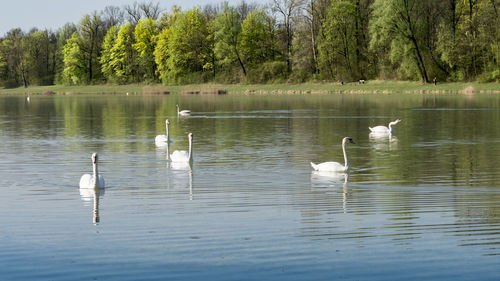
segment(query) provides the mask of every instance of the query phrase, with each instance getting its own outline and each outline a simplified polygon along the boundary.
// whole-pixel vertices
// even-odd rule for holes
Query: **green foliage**
[[[54,62],[55,62],[55,70],[54,68],[55,73],[54,84],[64,84],[65,82],[63,77],[64,63],[64,56],[63,51],[67,41],[71,37],[73,33],[77,32],[77,27],[73,24],[68,23],[61,28],[57,31],[57,38]]]
[[[140,80],[139,76],[140,70],[138,67],[138,54],[136,50],[133,46],[135,42],[134,39],[134,26],[128,22],[120,28],[115,42],[110,53],[110,64],[118,83],[136,82]]]
[[[0,54],[0,68],[4,68],[7,64],[1,53]]]
[[[55,41],[52,41],[48,31],[36,31],[26,38],[27,42],[26,47],[26,67],[30,84],[41,85],[49,85],[53,83],[55,71],[53,66],[55,58]]]
[[[396,75],[403,79],[414,79],[420,76],[423,82],[428,82],[427,63],[424,55],[424,33],[426,27],[422,13],[424,11],[421,0],[375,0],[373,7],[373,17],[370,26],[370,32],[373,36],[369,47],[381,57],[388,55],[389,60],[385,59],[381,63],[389,63],[396,68]]]
[[[168,72],[168,63],[169,53],[168,49],[170,29],[165,27],[158,36],[157,45],[154,52],[155,62],[157,66],[157,71],[161,79],[165,81],[166,80],[166,76]]]
[[[325,72],[330,74],[333,78],[349,81],[360,77],[356,77],[357,70],[356,59],[356,46],[354,45],[356,41],[355,37],[356,33],[356,12],[354,4],[348,1],[333,1],[327,13],[327,17],[323,23],[321,32],[322,36],[318,47],[319,51],[319,55],[318,62],[321,69],[326,70]]]
[[[7,68],[7,63],[1,52],[0,53],[0,85],[4,86],[4,88],[7,83],[6,84],[6,79],[8,71]],[[1,43],[0,45],[0,51],[1,49]]]
[[[88,76],[87,59],[84,52],[82,51],[80,47],[82,39],[80,35],[75,32],[67,41],[64,47],[63,52],[64,59],[63,80],[65,83],[72,84],[80,84],[85,82]]]
[[[108,31],[105,36],[103,41],[101,57],[100,60],[102,72],[107,81],[118,82],[118,79],[115,74],[115,71],[112,64],[112,54],[113,56],[112,50],[116,42],[118,35],[118,31],[121,29],[117,26],[112,26]]]
[[[105,13],[95,11],[82,17],[78,24],[67,24],[55,33],[34,29],[26,34],[20,29],[11,29],[0,41],[0,85],[12,87],[58,83],[77,84],[152,82],[162,81],[171,84],[214,82],[236,83],[301,82],[312,80],[355,81],[359,79],[394,79],[426,82],[435,76],[441,81],[500,81],[500,21],[498,0],[449,0],[445,1],[417,0],[316,0],[310,1],[295,0],[291,1],[274,1],[270,10],[250,5],[230,6],[229,2],[217,7],[195,8],[184,12],[176,6],[158,20],[136,17],[137,25],[127,24],[112,26]]]
[[[214,52],[221,69],[229,68],[232,72],[236,68],[233,66],[239,66],[244,75],[246,76],[246,69],[242,60],[240,48],[241,24],[241,17],[235,8],[229,7],[226,2],[223,12],[216,17],[214,22],[215,42],[215,47]]]
[[[85,15],[81,20],[78,27],[78,31],[81,36],[81,40],[79,42],[79,48],[84,54],[87,60],[86,64],[88,77],[87,78],[86,83],[93,83],[101,78],[102,75],[99,61],[102,45],[102,41],[105,34],[105,23],[103,22],[99,13],[93,12],[90,16],[90,14]]]
[[[189,82],[191,76],[185,74],[204,72],[211,70],[212,56],[212,40],[209,27],[209,23],[206,17],[197,10],[199,9],[195,8],[184,13],[178,14],[176,19],[168,29],[167,33],[160,35],[161,39],[168,39],[167,50],[168,54],[165,60],[165,65],[160,68],[162,71],[161,76],[166,82],[175,83],[184,83]],[[207,77],[203,75],[198,77]]]
[[[242,55],[246,64],[254,67],[267,61],[274,59],[275,49],[275,39],[272,32],[273,30],[271,18],[265,14],[263,10],[259,9],[251,12],[242,23],[240,47]]]
[[[154,52],[157,44],[159,29],[158,23],[154,20],[150,18],[145,18],[140,20],[135,28],[134,34],[136,43],[132,46],[138,51],[140,58],[139,62],[144,69],[146,74],[146,78],[152,80],[156,80],[156,71],[157,65],[156,65]]]
[[[250,71],[248,77],[248,81],[251,83],[265,83],[269,82],[276,83],[281,83],[286,82],[288,73],[288,64],[284,61],[269,61],[271,62],[266,62],[255,68]]]
[[[13,87],[17,87],[22,85],[22,81],[21,64],[24,60],[24,53],[25,53],[23,41],[24,41],[24,35],[20,29],[13,29],[8,32],[6,38],[1,42],[0,47],[0,52],[5,62],[4,71],[2,75],[3,84],[10,88]]]
[[[163,27],[161,31],[158,36],[157,41],[156,47],[154,51],[154,56],[155,62],[157,66],[157,73],[162,81],[167,81],[167,77],[169,72],[169,68],[168,64],[169,60],[169,40],[171,32],[170,27],[174,25],[176,20],[180,14],[180,10],[175,6],[169,14],[164,14],[159,21],[159,26]]]

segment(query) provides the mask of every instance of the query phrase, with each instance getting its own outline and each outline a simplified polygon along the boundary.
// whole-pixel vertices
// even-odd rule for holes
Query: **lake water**
[[[29,103],[24,96],[0,96],[0,209],[2,213],[0,239],[0,275],[3,280],[500,280],[500,97],[493,95],[307,95],[273,96],[258,95],[196,96],[171,95],[165,96],[75,95],[71,96],[31,96]],[[166,149],[155,147],[154,136],[165,133],[165,118],[171,119],[170,134],[174,141],[168,150],[187,150],[187,133],[194,133],[194,162],[191,168],[172,166],[166,159]],[[344,136],[351,136],[356,143],[347,147],[351,168],[349,175],[312,172],[309,162],[343,161],[341,141]],[[105,177],[107,189],[98,191],[80,191],[78,186],[81,175],[92,172],[90,155],[99,152],[99,171]],[[404,121],[395,126],[393,138],[370,138],[368,126],[385,125],[398,118]],[[175,106],[193,111],[190,116],[177,118]]]

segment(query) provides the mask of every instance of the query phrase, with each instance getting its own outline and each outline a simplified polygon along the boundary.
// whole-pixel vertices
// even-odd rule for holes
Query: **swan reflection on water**
[[[349,180],[349,173],[341,173],[318,171],[311,171],[311,188],[321,188],[338,187],[342,186],[343,200],[343,210],[345,214],[347,211],[348,187],[347,185]]]
[[[370,133],[369,135],[369,139],[373,144],[373,148],[377,150],[394,150],[398,149],[398,143],[399,139],[397,137],[390,134],[386,134]]]
[[[189,188],[189,200],[193,200],[193,191],[192,184],[193,178],[192,163],[193,165],[192,156],[192,134],[190,134],[189,139],[190,145],[188,155],[184,161],[175,161],[176,159],[171,159],[170,148],[170,143],[168,143],[162,147],[157,147],[156,151],[158,158],[164,158],[167,163],[167,188],[174,188],[185,187]]]
[[[340,184],[347,183],[347,182],[349,178],[349,174],[347,173],[340,173],[324,171],[312,171],[311,174],[311,183],[315,185],[322,186],[328,185],[329,186],[335,186]]]
[[[189,188],[189,200],[193,200],[193,171],[190,162],[169,162],[167,165],[170,171],[169,176],[169,183],[168,187],[178,188],[185,187]]]
[[[93,223],[97,225],[100,221],[99,208],[99,198],[105,194],[105,189],[103,188],[81,188],[79,189],[81,198],[85,203],[90,203],[88,202],[93,201]],[[84,205],[88,205],[90,204],[86,204]]]

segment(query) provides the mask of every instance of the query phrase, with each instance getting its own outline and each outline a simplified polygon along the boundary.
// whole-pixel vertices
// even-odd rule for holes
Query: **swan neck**
[[[171,141],[170,140],[169,135],[169,126],[167,122],[166,127],[166,132],[167,142]]]
[[[93,183],[95,188],[97,186],[98,176],[98,170],[97,163],[95,162],[93,162]]]
[[[349,170],[350,168],[347,156],[346,147],[346,141],[344,140],[342,144],[343,153],[344,157],[345,166],[345,170]]]

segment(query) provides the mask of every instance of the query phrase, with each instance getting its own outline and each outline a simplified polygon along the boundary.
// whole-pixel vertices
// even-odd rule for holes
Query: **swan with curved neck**
[[[369,127],[371,133],[378,134],[393,134],[393,130],[392,126],[397,124],[402,121],[399,119],[389,123],[388,127],[384,126]]]
[[[155,142],[156,146],[164,146],[168,145],[168,143],[172,142],[172,141],[169,136],[169,125],[170,123],[168,119],[167,118],[165,122],[166,126],[166,135],[157,135],[155,138]]]
[[[92,159],[93,171],[93,175],[87,174],[82,175],[81,179],[79,184],[80,188],[104,188],[105,186],[104,178],[98,173],[98,157],[97,153],[93,153],[91,159]]]
[[[340,163],[336,162],[325,162],[317,164],[315,164],[312,162],[310,163],[313,169],[317,171],[341,172],[345,172],[350,169],[350,165],[348,161],[346,149],[346,144],[349,143],[354,143],[354,141],[349,137],[344,137],[342,141],[342,145],[344,160],[344,166]]]
[[[180,108],[178,104],[176,104],[177,110],[177,114],[179,115],[183,115],[185,116],[191,114],[191,111],[189,110],[180,110]]]
[[[192,147],[193,139],[193,135],[194,134],[190,133],[188,134],[188,138],[189,144],[188,151],[183,150],[181,151],[175,150],[170,156],[170,160],[173,162],[192,163],[193,159]]]

